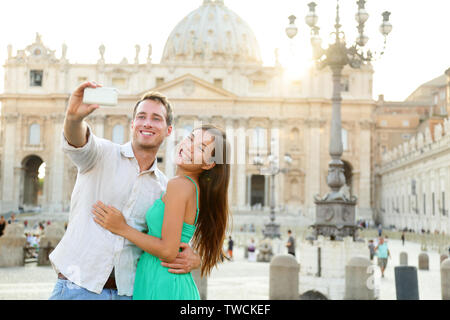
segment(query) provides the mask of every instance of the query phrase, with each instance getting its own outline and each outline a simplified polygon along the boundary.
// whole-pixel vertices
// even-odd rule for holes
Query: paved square
[[[208,300],[267,300],[269,295],[269,263],[245,261],[243,248],[236,248],[234,253],[235,261],[225,262],[213,270],[208,282]],[[23,267],[1,268],[0,285],[0,299],[19,300],[44,300],[49,298],[56,280],[56,275],[51,267],[47,266],[42,267],[32,263]],[[420,244],[407,242],[403,248],[401,241],[390,239],[388,242],[392,257],[389,261],[385,274],[385,278],[380,278],[380,300],[396,300],[394,272],[394,267],[399,265],[399,253],[405,250],[408,254],[408,264],[418,267],[418,256],[420,252]],[[441,300],[441,293],[439,256],[438,252],[429,252],[430,271],[418,271],[420,300]],[[297,256],[302,253],[297,251]],[[299,292],[303,291],[299,287]]]

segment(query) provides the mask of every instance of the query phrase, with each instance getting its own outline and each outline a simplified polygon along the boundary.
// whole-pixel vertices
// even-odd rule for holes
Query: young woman
[[[202,259],[201,275],[207,275],[216,264],[224,259],[223,246],[229,213],[227,195],[230,173],[226,135],[223,131],[211,125],[206,125],[192,131],[178,146],[175,160],[177,167],[175,177],[169,180],[166,191],[145,214],[149,232],[145,234],[129,226],[121,212],[98,201],[93,207],[94,220],[100,225],[110,231],[131,241],[144,251],[138,262],[133,295],[133,300],[191,300],[200,299],[199,293],[191,274],[177,274],[169,273],[167,268],[163,267],[160,260],[169,261],[174,260],[179,250],[180,242],[187,243],[193,240],[192,245]]]

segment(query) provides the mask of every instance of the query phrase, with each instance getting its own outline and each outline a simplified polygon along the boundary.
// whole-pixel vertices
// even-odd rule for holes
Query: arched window
[[[31,125],[29,129],[29,144],[32,145],[39,145],[40,143],[40,125],[36,123],[35,123]]]
[[[255,127],[253,130],[253,146],[258,149],[265,149],[266,147],[266,129],[261,127]]]
[[[346,129],[342,129],[341,134],[342,138],[343,150],[346,151],[348,150],[348,131]]]
[[[119,144],[123,144],[124,142],[124,126],[119,124],[118,124],[113,127],[112,140],[115,143]]]

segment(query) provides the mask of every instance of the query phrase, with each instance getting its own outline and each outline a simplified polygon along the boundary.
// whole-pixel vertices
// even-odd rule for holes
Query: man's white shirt
[[[128,224],[134,228],[144,232],[148,230],[145,217],[147,211],[166,189],[167,185],[167,177],[158,169],[156,160],[149,170],[140,172],[139,166],[132,150],[131,142],[121,145],[99,138],[92,134],[92,130],[88,128],[90,132],[86,145],[80,148],[71,147],[62,134],[62,146],[64,151],[78,168],[77,178],[72,194],[68,226],[63,238],[49,257],[55,271],[61,273],[68,279],[79,286],[96,293],[100,293],[114,267],[115,279],[119,295],[132,296],[137,262],[141,254],[142,250],[127,240],[114,234],[98,225],[93,219],[92,206],[99,200],[108,205],[113,206],[122,212]]]

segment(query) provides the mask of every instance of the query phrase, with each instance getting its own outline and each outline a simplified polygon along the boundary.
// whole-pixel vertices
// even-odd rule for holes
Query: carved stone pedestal
[[[335,200],[331,201],[325,200],[316,200],[315,202],[316,206],[316,222],[312,226],[314,229],[314,237],[316,240],[319,235],[332,239],[330,240],[341,240],[346,237],[351,237],[355,240],[357,240],[357,232],[359,228],[355,222],[355,213],[356,199],[348,200]]]

